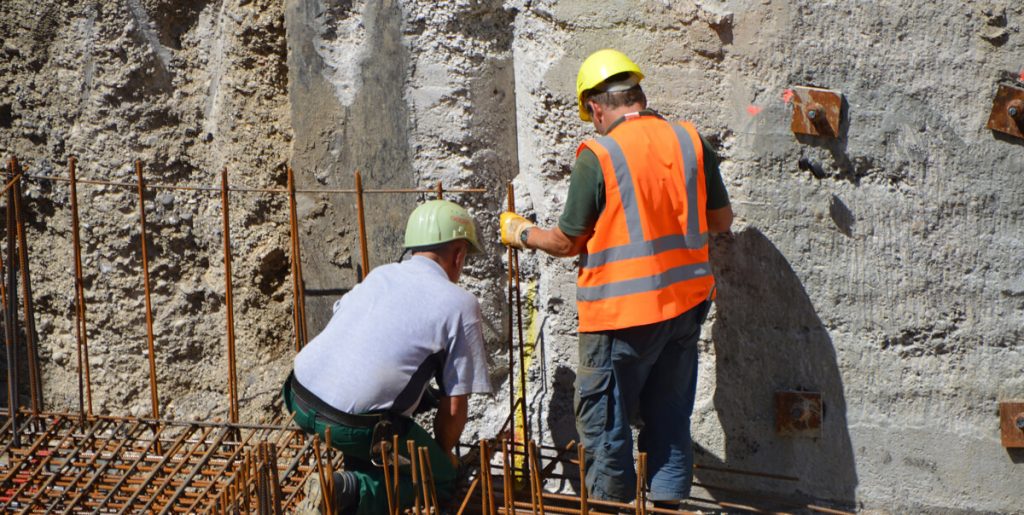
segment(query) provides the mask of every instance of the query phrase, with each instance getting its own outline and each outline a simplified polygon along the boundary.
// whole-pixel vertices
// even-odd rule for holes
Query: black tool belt
[[[358,414],[360,415],[346,413],[331,406],[300,384],[295,377],[293,372],[289,378],[293,400],[298,407],[305,411],[315,411],[318,417],[329,423],[359,428],[372,428],[382,421],[392,417],[392,413]]]

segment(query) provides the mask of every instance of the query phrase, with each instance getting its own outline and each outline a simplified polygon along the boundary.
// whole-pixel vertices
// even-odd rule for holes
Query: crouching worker
[[[334,314],[324,330],[296,355],[293,372],[283,388],[284,402],[299,427],[324,438],[328,426],[333,447],[344,453],[345,472],[335,473],[332,499],[325,499],[315,474],[308,481],[300,513],[326,512],[324,503],[331,503],[332,513],[378,514],[387,512],[387,498],[379,446],[373,446],[382,439],[390,443],[392,433],[399,436],[399,453],[407,458],[407,441],[428,449],[439,501],[452,500],[457,472],[457,461],[453,452],[467,420],[468,394],[491,392],[483,339],[479,303],[474,296],[457,285],[467,255],[480,252],[475,223],[466,210],[453,202],[437,200],[420,205],[408,218],[404,245],[412,254],[411,260],[377,267],[364,280],[334,304]],[[423,401],[432,377],[438,382],[440,397],[432,435],[410,418]],[[414,497],[408,466],[400,468],[399,489],[402,509],[412,505]]]

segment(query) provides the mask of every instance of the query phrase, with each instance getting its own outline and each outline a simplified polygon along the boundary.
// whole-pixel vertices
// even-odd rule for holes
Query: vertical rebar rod
[[[541,515],[545,514],[543,495],[543,486],[538,455],[539,453],[535,441],[529,440],[528,456],[530,471],[530,481],[533,495],[535,495],[537,512]]]
[[[443,200],[444,195],[444,191],[442,181],[439,180],[436,186],[437,199],[439,200]]]
[[[295,321],[296,341],[296,351],[300,350],[308,341],[305,311],[304,284],[302,275],[301,252],[294,174],[290,165],[287,169],[290,229],[292,250],[292,272],[294,305],[293,309]]]
[[[232,423],[238,423],[238,398],[237,387],[233,306],[233,298],[230,235],[230,226],[227,167],[224,167],[221,174],[221,185],[224,257],[226,315],[227,331],[227,343],[229,394],[229,418]]]
[[[580,511],[581,515],[589,515],[588,492],[586,482],[585,448],[582,444],[577,444],[577,452],[579,472],[579,485]]]
[[[392,515],[396,514],[397,502],[394,496],[394,490],[392,486],[391,466],[390,466],[387,446],[382,442],[371,442],[371,446],[379,444],[380,452],[380,457],[383,471],[384,483],[387,501],[388,514]],[[395,481],[398,481],[396,476]]]
[[[391,463],[392,469],[392,474],[394,478],[394,495],[395,503],[393,515],[399,515],[401,511],[399,469],[399,436],[396,434],[392,436],[391,448],[392,452],[392,459]]]
[[[17,361],[16,356],[17,348],[16,341],[17,333],[16,329],[17,321],[17,281],[14,268],[15,264],[15,229],[13,192],[12,188],[7,188],[6,223],[7,257],[6,262],[8,302],[4,311],[4,321],[6,345],[6,355],[8,398],[8,412],[12,435],[12,440],[16,446],[20,446],[20,438],[18,430],[17,417],[18,398],[17,389]],[[9,161],[7,180],[14,181],[14,158]]]
[[[39,366],[39,360],[34,319],[34,310],[29,268],[27,238],[25,229],[22,193],[22,181],[19,180],[13,187],[16,222],[16,229],[18,240],[18,254],[23,298],[26,352],[28,361],[28,367],[31,407],[33,415],[38,415],[41,408],[41,384]],[[16,158],[12,158],[16,175],[21,175],[22,170],[18,163]]]
[[[514,250],[510,245],[507,250],[508,273],[507,282],[507,306],[509,329],[507,335],[508,373],[509,401],[509,434],[515,440],[515,413],[516,407],[515,384],[515,355],[513,322],[514,324],[513,259]],[[508,209],[512,212],[514,204],[513,191],[509,181],[507,192]]]
[[[482,511],[484,515],[497,515],[493,493],[493,477],[491,473],[491,455],[488,441],[485,439],[480,439],[480,467],[481,487]]]
[[[365,223],[364,196],[361,174],[357,169],[354,178],[357,201],[357,214],[361,261],[362,271],[360,281],[367,276],[370,270],[367,243],[367,237]]]
[[[135,165],[139,203],[140,241],[144,290],[145,310],[147,336],[149,373],[152,413],[154,419],[160,419],[155,358],[155,345],[153,327],[153,322],[149,276],[148,252],[145,208],[143,167],[141,160],[136,160]]]
[[[407,450],[410,462],[409,466],[411,478],[411,483],[413,491],[413,513],[416,515],[421,515],[421,503],[419,483],[420,479],[418,471],[418,461],[416,457],[415,443],[410,439],[406,440]]]
[[[637,468],[637,491],[635,496],[637,507],[637,511],[638,515],[646,515],[646,510],[647,460],[647,453],[644,452],[639,453]]]
[[[80,415],[88,414],[89,416],[93,415],[91,389],[90,372],[88,357],[88,340],[81,252],[78,203],[77,198],[76,157],[69,158],[70,202],[72,229],[72,240],[74,264],[76,298],[76,332],[79,392],[79,411]],[[85,394],[85,402],[83,407],[83,383]]]
[[[510,509],[514,510],[514,497],[511,468],[512,456],[511,458],[512,449],[508,439],[501,439],[503,459],[502,467],[503,481],[503,507],[507,515]]]
[[[425,486],[429,494],[428,510],[434,510],[427,513],[437,513],[438,509],[438,504],[435,484],[429,452],[426,446],[419,447],[421,468]]]
[[[333,515],[333,507],[327,494],[326,489],[327,484],[326,482],[325,471],[323,463],[323,459],[319,442],[319,435],[313,435],[313,441],[314,455],[317,467],[318,476],[320,489],[322,496],[325,500],[324,505],[326,515]]]
[[[519,341],[518,352],[519,356],[519,376],[520,396],[522,403],[520,407],[522,419],[524,442],[531,439],[530,423],[527,414],[526,398],[528,398],[526,384],[525,341],[523,335],[523,323],[518,249],[509,247],[509,300],[510,304],[514,295],[516,314],[516,324]],[[514,187],[510,180],[507,184],[508,191],[507,198],[509,211],[515,212]],[[512,309],[510,305],[510,324],[512,323],[511,314]],[[510,343],[512,338],[510,334]]]

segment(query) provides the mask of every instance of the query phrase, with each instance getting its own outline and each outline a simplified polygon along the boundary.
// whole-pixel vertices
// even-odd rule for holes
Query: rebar
[[[287,169],[290,231],[292,250],[293,311],[295,322],[296,352],[300,350],[308,341],[307,327],[306,323],[304,286],[302,270],[301,253],[294,174],[290,165]]]
[[[379,188],[377,189],[364,189],[362,193],[369,194],[427,194],[436,193],[436,188],[427,189],[415,188]],[[199,191],[212,192],[219,192],[220,188],[216,186],[190,186],[159,184],[148,184],[149,189],[157,190]],[[296,189],[296,193],[303,194],[352,194],[358,192],[352,188],[322,188],[320,189]],[[126,187],[134,188],[136,184],[129,182],[89,179],[80,179],[79,183],[103,186]],[[232,192],[263,193],[288,193],[286,188],[269,188],[237,187],[230,190]],[[63,177],[34,174],[25,174],[25,179],[42,180],[64,182],[69,180]],[[444,190],[450,193],[485,193],[489,190],[483,188],[459,188]]]
[[[79,230],[79,216],[77,200],[76,159],[72,156],[69,160],[69,186],[72,232],[72,240],[75,280],[75,318],[79,404],[79,412],[81,417],[87,413],[90,417],[93,413],[92,406],[90,371],[88,357],[88,339],[86,317],[86,311]],[[85,393],[85,401],[83,404],[83,385]]]
[[[149,374],[152,412],[153,418],[160,418],[159,401],[157,390],[157,382],[155,356],[155,347],[151,298],[147,244],[147,236],[145,206],[143,168],[141,160],[135,160],[139,205],[140,241],[144,290],[146,327],[147,334]]]
[[[223,233],[224,264],[225,280],[225,302],[227,333],[228,384],[229,396],[229,418],[232,423],[237,423],[239,417],[236,366],[233,303],[232,272],[232,264],[230,237],[230,226],[227,167],[221,171],[221,186]]]
[[[25,337],[30,392],[31,408],[33,414],[38,414],[41,408],[42,390],[40,376],[36,329],[34,319],[34,307],[29,268],[27,239],[22,202],[22,181],[18,180],[13,187],[18,249],[19,268],[21,280],[24,311]],[[12,158],[15,173],[20,175],[21,171],[16,159]]]
[[[9,182],[5,188],[7,198],[6,211],[6,231],[5,236],[7,241],[6,280],[7,303],[4,312],[4,320],[6,352],[8,406],[9,421],[15,446],[19,446],[19,436],[17,416],[18,408],[18,394],[17,333],[17,277],[14,270],[15,262],[15,228],[13,191],[12,187],[21,176],[14,176],[15,168],[15,162],[13,158],[9,162],[7,178]]]
[[[357,204],[357,215],[361,265],[362,266],[359,281],[366,277],[370,271],[369,258],[368,253],[367,234],[365,224],[365,220],[362,182],[361,173],[356,169],[354,180]]]

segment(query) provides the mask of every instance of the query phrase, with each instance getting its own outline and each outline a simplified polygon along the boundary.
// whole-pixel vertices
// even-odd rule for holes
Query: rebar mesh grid
[[[164,421],[100,416],[84,418],[72,413],[19,416],[20,446],[14,444],[9,422],[0,432],[0,512],[19,513],[290,513],[302,498],[301,485],[316,469],[318,448],[311,437],[295,427]],[[328,449],[318,458],[340,470],[341,454]]]

